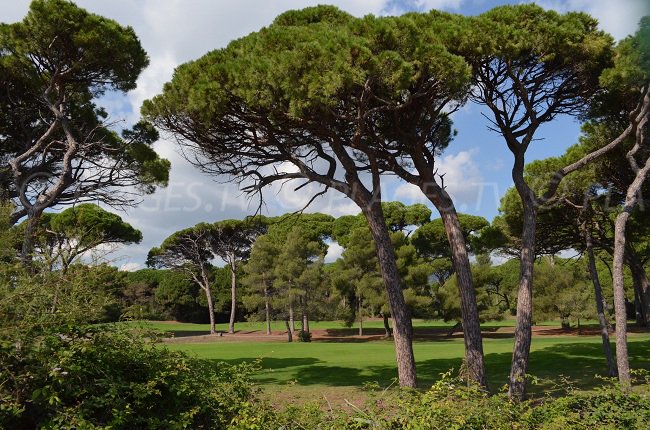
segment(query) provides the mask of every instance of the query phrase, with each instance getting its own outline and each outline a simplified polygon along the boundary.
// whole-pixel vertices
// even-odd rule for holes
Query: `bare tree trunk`
[[[464,334],[465,353],[464,366],[467,373],[468,382],[472,382],[487,390],[488,386],[485,371],[484,356],[480,323],[469,259],[465,240],[455,208],[452,206],[440,211],[441,216],[444,223],[452,253],[452,260],[461,301],[461,312]]]
[[[382,312],[383,323],[385,331],[385,337],[388,338],[392,337],[392,331],[389,324],[389,318],[387,313],[386,312]]]
[[[375,242],[378,260],[382,277],[387,293],[388,300],[393,320],[395,346],[399,380],[400,386],[417,388],[416,368],[412,345],[412,323],[409,310],[405,301],[402,289],[402,284],[396,263],[396,259],[379,202],[374,202],[362,208]]]
[[[289,318],[290,330],[292,334],[295,332],[295,325],[294,314],[293,301],[294,300],[290,299],[289,308]]]
[[[536,212],[535,200],[532,192],[524,182],[522,177],[514,174],[518,162],[513,169],[513,178],[522,201],[523,209],[523,219],[522,242],[520,260],[520,279],[517,300],[517,311],[515,331],[515,337],[512,360],[511,370],[509,378],[509,398],[515,400],[524,400],[526,393],[526,376],[532,338],[532,295],[535,252]],[[521,159],[522,169],[523,173],[523,159]]]
[[[361,299],[359,296],[357,304],[357,310],[359,321],[358,335],[363,337],[363,319],[361,303]]]
[[[237,297],[236,272],[236,264],[233,256],[230,263],[231,279],[231,308],[229,324],[229,333],[234,334],[235,332],[236,305]]]
[[[625,234],[627,221],[637,203],[640,190],[650,169],[650,158],[648,158],[643,168],[636,170],[635,178],[626,191],[625,203],[622,211],[616,218],[615,224],[613,270],[614,301],[616,316],[616,353],[619,379],[622,389],[627,392],[631,389],[631,383],[627,345],[627,318],[625,302],[624,267],[624,256],[626,248],[626,239]],[[643,137],[641,133],[647,118],[638,127],[636,149],[643,143]],[[628,160],[634,157],[634,147],[628,154]]]
[[[309,314],[308,299],[306,294],[303,298],[303,331],[307,332],[308,333],[310,332],[309,321]]]
[[[35,238],[41,213],[40,211],[39,213],[30,213],[25,227],[22,246],[21,253],[21,261],[25,268],[31,268],[32,266]]]
[[[464,343],[465,349],[464,366],[467,372],[468,382],[472,382],[487,390],[488,386],[485,372],[484,355],[482,343],[482,337],[478,310],[466,242],[457,213],[451,198],[445,190],[437,184],[429,172],[429,181],[420,187],[424,193],[440,213],[447,236],[452,256],[452,263],[456,276],[461,305],[461,314],[464,330]]]
[[[210,324],[210,334],[216,334],[216,324],[215,319],[214,308],[209,279],[205,266],[201,266],[201,282],[199,283],[200,287],[204,290],[206,296],[206,300],[208,305]],[[195,280],[199,280],[195,278]]]
[[[287,330],[288,342],[291,343],[293,339],[293,334],[292,330],[290,326],[289,320],[285,320],[286,328]]]
[[[270,303],[268,289],[265,285],[264,290],[265,310],[266,332],[267,335],[271,335],[271,331],[270,310]]]
[[[583,224],[588,261],[588,268],[593,283],[598,319],[601,332],[603,351],[607,361],[608,375],[612,377],[617,375],[616,365],[612,351],[609,337],[608,324],[605,313],[606,305],[603,297],[602,290],[596,266],[593,248],[593,241],[589,225]]]
[[[625,232],[627,219],[629,218],[629,212],[623,211],[617,217],[615,223],[614,255],[613,260],[613,280],[614,300],[616,324],[616,353],[619,381],[623,390],[628,392],[631,388],[631,383],[628,352],[627,345],[627,315],[625,295],[624,272]]]

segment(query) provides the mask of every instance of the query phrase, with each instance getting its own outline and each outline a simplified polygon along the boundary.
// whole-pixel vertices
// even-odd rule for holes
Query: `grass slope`
[[[270,386],[298,385],[304,387],[359,387],[368,382],[376,382],[385,387],[390,385],[396,376],[394,348],[391,341],[286,343],[274,342],[237,342],[218,341],[211,343],[177,343],[168,345],[169,349],[182,350],[203,358],[220,360],[231,363],[261,359],[262,369],[255,377],[260,384]],[[543,379],[559,380],[559,374],[570,379],[576,388],[589,389],[600,383],[595,375],[604,373],[606,369],[599,336],[562,336],[558,337],[537,337],[533,340],[529,373]],[[418,367],[419,385],[424,388],[429,386],[444,372],[452,368],[459,369],[463,355],[463,343],[461,339],[414,342],[414,350]],[[484,340],[487,370],[492,391],[498,391],[506,382],[511,360],[512,338]],[[630,336],[629,341],[631,367],[650,370],[650,334]],[[532,392],[548,391],[554,387],[550,381],[542,381],[536,386],[530,388]]]

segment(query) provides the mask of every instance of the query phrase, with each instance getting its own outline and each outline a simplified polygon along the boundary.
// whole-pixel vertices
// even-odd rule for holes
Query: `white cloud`
[[[141,264],[132,262],[122,264],[119,268],[120,271],[125,271],[130,272],[135,271],[141,268]]]
[[[388,15],[398,15],[408,11],[416,10],[417,11],[428,11],[434,9],[452,11],[458,11],[466,1],[464,0],[388,0],[383,12]],[[472,0],[475,2],[483,0]]]
[[[344,251],[344,248],[336,242],[333,242],[329,244],[328,249],[326,255],[324,259],[325,263],[330,263],[335,261],[342,256],[342,252]]]
[[[613,35],[615,39],[619,40],[633,33],[637,30],[639,21],[641,17],[650,13],[650,6],[648,0],[541,0],[536,2],[541,6],[547,9],[553,9],[563,13],[570,11],[583,11],[588,13],[598,20],[602,29]]]

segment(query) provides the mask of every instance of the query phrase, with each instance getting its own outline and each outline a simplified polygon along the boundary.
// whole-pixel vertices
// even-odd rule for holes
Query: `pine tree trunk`
[[[641,169],[636,170],[635,178],[628,187],[622,212],[616,218],[614,236],[613,281],[615,310],[616,314],[616,352],[619,380],[622,390],[626,392],[631,391],[631,383],[627,345],[627,318],[625,302],[624,267],[624,260],[626,248],[626,225],[629,217],[637,204],[640,191],[650,170],[650,156]],[[638,125],[635,149],[643,142],[643,130],[648,119],[646,115]],[[634,155],[634,147],[628,154],[628,159],[632,159]],[[645,103],[649,100],[646,94]]]
[[[467,248],[457,213],[453,205],[440,211],[441,216],[447,233],[452,255],[452,260],[460,296],[461,312],[464,335],[465,352],[464,365],[468,380],[487,390],[488,386],[485,371],[484,356],[480,323]]]
[[[382,312],[383,323],[385,331],[385,337],[388,338],[392,337],[392,331],[389,324],[389,318],[386,312]]]
[[[625,295],[624,274],[625,230],[629,212],[623,211],[617,217],[615,223],[614,253],[613,262],[613,280],[614,300],[616,323],[616,351],[617,367],[621,388],[625,391],[631,390],[631,383],[627,342],[627,315]]]
[[[461,314],[464,330],[464,344],[465,348],[464,367],[466,368],[468,380],[487,390],[488,386],[485,371],[484,356],[480,323],[476,298],[466,242],[457,213],[452,200],[446,191],[435,182],[431,176],[425,186],[421,185],[421,189],[440,213],[447,236],[452,256],[452,263],[456,276],[461,305]]]
[[[30,213],[30,215],[25,226],[21,254],[21,261],[24,267],[31,269],[32,267],[33,256],[35,237],[41,213]]]
[[[310,331],[309,322],[309,314],[308,299],[306,294],[303,298],[303,330],[307,333],[311,332]]]
[[[412,323],[409,310],[405,301],[402,289],[402,283],[397,266],[396,259],[379,202],[374,202],[362,208],[375,242],[378,260],[382,277],[386,290],[391,313],[393,319],[394,339],[399,380],[400,386],[413,388],[417,387],[416,368],[412,345]]]
[[[520,280],[518,289],[516,323],[514,337],[514,343],[511,370],[509,378],[509,390],[508,394],[510,399],[519,401],[524,399],[526,394],[526,375],[529,359],[532,336],[532,295],[535,252],[536,212],[534,197],[521,177],[517,177],[513,174],[522,201],[523,209],[523,218],[522,241],[520,260]]]
[[[295,332],[295,324],[294,315],[293,300],[290,300],[289,307],[289,324],[290,324],[289,328],[292,334]]]
[[[264,287],[265,312],[266,329],[266,333],[267,335],[271,335],[271,330],[270,309],[270,303],[268,289],[267,287]]]
[[[230,264],[231,278],[231,308],[229,324],[229,333],[234,334],[235,332],[236,305],[237,299],[236,271],[236,264],[233,258]]]
[[[357,311],[359,320],[359,324],[358,333],[359,336],[363,336],[363,316],[361,312],[361,300],[359,297],[358,302]]]
[[[605,313],[606,305],[603,297],[602,290],[596,266],[593,248],[593,242],[590,227],[585,224],[584,229],[586,248],[588,260],[588,268],[593,284],[598,318],[601,334],[603,350],[607,362],[608,372],[608,376],[612,377],[617,375],[616,365],[610,343],[607,319]]]
[[[302,331],[306,333],[309,333],[309,319],[308,314],[305,310],[302,315]]]
[[[287,330],[288,342],[291,343],[293,339],[293,333],[290,326],[289,320],[285,320],[286,328]]]
[[[216,326],[214,308],[213,300],[210,287],[209,278],[205,267],[203,265],[201,268],[201,277],[202,283],[201,288],[203,289],[206,296],[206,300],[208,305],[210,325],[210,334],[216,334]]]

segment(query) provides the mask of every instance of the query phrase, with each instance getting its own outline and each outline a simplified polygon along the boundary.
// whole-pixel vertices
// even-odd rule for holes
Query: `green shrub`
[[[116,429],[225,428],[251,398],[253,389],[247,376],[251,371],[252,365],[229,366],[219,363],[191,358],[182,353],[170,351],[155,344],[142,335],[118,326],[91,326],[44,334],[32,342],[17,345],[6,342],[0,343],[0,358],[4,383],[0,388],[0,425],[4,428],[105,428]]]
[[[647,429],[650,422],[650,398],[639,394],[624,395],[616,385],[611,384],[594,392],[571,391],[562,397],[547,397],[520,403],[511,403],[504,394],[490,396],[477,388],[466,386],[464,382],[445,374],[429,391],[423,393],[411,390],[402,390],[389,394],[382,392],[376,396],[371,390],[371,397],[367,405],[362,408],[353,407],[349,410],[327,411],[315,403],[300,407],[290,406],[282,411],[276,411],[267,405],[256,403],[249,403],[233,421],[230,428],[235,430],[278,428],[287,429],[361,429],[386,430],[409,429],[413,430],[446,429],[466,430],[475,429],[537,429],[541,430],[596,429]]]
[[[311,342],[312,340],[312,334],[309,332],[302,330],[300,330],[298,334],[298,341],[301,342]]]

